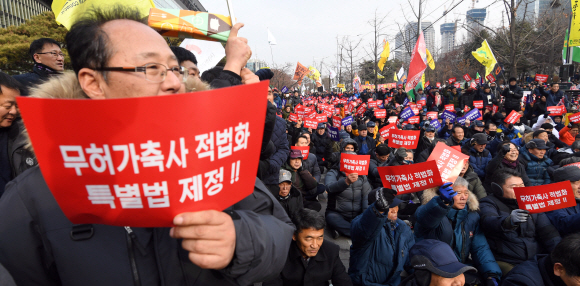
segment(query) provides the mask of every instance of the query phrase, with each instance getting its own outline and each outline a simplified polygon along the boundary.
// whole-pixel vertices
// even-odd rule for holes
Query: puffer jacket
[[[369,172],[368,178],[371,184],[373,189],[377,188],[382,186],[382,182],[378,171],[378,167],[381,167],[388,166],[389,160],[383,161],[385,162],[380,162],[377,157],[375,152],[374,152],[370,155]]]
[[[13,123],[8,132],[8,149],[12,172],[12,179],[16,177],[25,171],[37,165],[38,163],[31,147],[27,145],[28,141],[28,137],[25,133],[24,123],[19,116]]]
[[[487,239],[489,245],[497,261],[501,261],[516,265],[532,258],[537,254],[550,253],[559,242],[561,238],[556,229],[544,213],[530,214],[526,222],[511,228],[504,228],[506,221],[510,215],[511,211],[518,208],[516,200],[503,198],[504,195],[494,192],[480,201],[480,212],[481,220],[480,225]]]
[[[312,136],[312,142],[315,148],[316,155],[319,165],[323,165],[323,159],[327,160],[332,153],[332,145],[334,141],[330,138],[327,131],[324,132],[323,135],[318,134],[317,130],[314,130]]]
[[[526,167],[525,170],[528,177],[532,186],[537,186],[541,185],[550,184],[551,180],[547,170],[553,165],[553,161],[545,156],[541,160],[532,154],[524,147],[520,148],[520,152],[518,160]]]
[[[502,286],[547,286],[566,285],[560,278],[554,275],[553,270],[554,267],[548,254],[538,254],[531,259],[520,264],[515,267],[506,275],[505,279],[502,279]],[[560,285],[553,282],[558,280],[562,282]]]
[[[469,163],[470,165],[481,180],[485,179],[486,170],[485,172],[487,166],[492,159],[491,152],[490,154],[489,150],[485,149],[481,152],[477,152],[473,147],[469,147]]]
[[[551,211],[546,213],[552,224],[557,228],[559,232],[562,237],[573,233],[580,232],[580,199],[576,198],[577,206]]]
[[[437,194],[437,189],[429,189],[424,191],[423,196],[423,205],[417,209],[416,216],[417,220],[414,233],[416,241],[427,239],[434,239],[442,241],[450,245],[459,261],[462,263],[474,265],[480,273],[487,277],[501,277],[502,272],[497,264],[484,235],[480,227],[480,217],[477,211],[479,207],[478,201],[474,194],[470,192],[469,194],[466,208],[459,210],[453,208],[445,204]]]
[[[321,173],[320,169],[318,165],[317,158],[315,154],[309,153],[308,158],[302,162],[302,168],[305,170],[309,171],[311,175],[315,178],[317,182],[322,182],[320,181],[321,177]]]
[[[336,169],[332,169],[326,174],[325,181],[325,185],[327,186],[328,196],[328,200],[327,211],[332,210],[342,215],[346,220],[350,221],[363,212],[368,206],[368,195],[371,190],[371,186],[366,176],[360,175],[357,181],[348,186],[346,182],[346,174]]]
[[[286,133],[286,121],[280,117],[276,116],[276,121],[272,135],[271,140],[274,144],[276,148],[275,152],[269,159],[269,175],[266,176],[263,181],[265,184],[270,185],[278,184],[279,171],[281,167],[287,159],[289,155],[290,151],[288,140]]]
[[[345,150],[346,145],[353,145],[354,147],[354,152],[358,152],[358,143],[352,139],[348,138],[340,142],[340,152],[336,152],[332,153],[328,162],[329,169],[334,169],[339,170],[340,168],[340,161],[341,153],[346,151]]]
[[[517,128],[508,129],[503,123],[497,127],[497,132],[498,132],[496,136],[500,136],[500,140],[501,139],[505,141],[512,140],[517,138],[521,138],[523,136],[522,135]]]
[[[364,137],[360,136],[355,137],[354,140],[357,142],[359,149],[357,152],[357,154],[362,155],[368,155],[373,154],[377,144],[373,138],[367,135],[367,136]],[[367,148],[368,146],[368,151],[366,154],[362,154],[361,149],[363,142],[366,142]]]
[[[557,106],[563,97],[564,99],[564,103],[567,107],[568,104],[568,100],[566,96],[562,90],[559,90],[554,94],[552,90],[547,90],[545,91],[546,95],[546,100],[547,106]]]
[[[290,166],[288,162],[286,162],[281,169],[289,171],[291,174],[292,185],[298,189],[302,194],[303,196],[314,195],[317,189],[317,182],[314,177],[310,173],[310,172],[301,167],[297,170],[295,170]]]
[[[294,214],[298,211],[304,208],[303,203],[303,198],[301,193],[296,187],[292,186],[288,196],[282,198],[279,194],[273,194],[273,195],[284,209],[289,217],[293,219]]]
[[[487,192],[483,186],[482,182],[476,173],[474,172],[472,167],[470,166],[467,170],[463,177],[464,179],[468,181],[469,185],[468,189],[473,193],[474,193],[478,200],[479,200],[487,196]]]
[[[483,182],[485,189],[489,191],[491,187],[492,178],[496,172],[501,172],[502,170],[510,168],[502,162],[503,157],[501,157],[499,153],[495,158],[492,159],[486,168],[486,174],[485,179]],[[529,179],[525,170],[527,168],[518,160],[516,160],[517,164],[515,170],[520,174],[525,186],[531,186],[531,183]]]
[[[516,108],[520,107],[520,103],[523,96],[523,91],[518,85],[514,86],[508,85],[508,88],[507,88],[503,90],[502,95],[505,99],[505,107],[508,108]],[[513,90],[513,94],[509,92]]]
[[[360,215],[355,218],[351,223],[352,245],[350,251],[350,260],[348,272],[354,285],[369,285],[378,286],[382,285],[397,286],[401,280],[401,274],[405,265],[408,264],[410,248],[414,245],[415,241],[410,227],[400,219],[393,222],[387,218],[387,213],[381,214],[375,210],[373,203]]]

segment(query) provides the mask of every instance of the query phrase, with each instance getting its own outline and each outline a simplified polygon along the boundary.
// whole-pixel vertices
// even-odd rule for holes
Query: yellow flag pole
[[[236,22],[234,14],[233,6],[231,2],[231,0],[226,0],[230,16],[232,28],[236,23]]]

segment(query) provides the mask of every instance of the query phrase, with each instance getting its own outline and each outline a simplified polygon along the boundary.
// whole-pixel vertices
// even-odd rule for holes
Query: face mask
[[[413,164],[413,161],[411,160],[404,160],[404,164],[408,165]]]
[[[496,135],[497,131],[489,131],[489,136],[493,136],[492,137]]]

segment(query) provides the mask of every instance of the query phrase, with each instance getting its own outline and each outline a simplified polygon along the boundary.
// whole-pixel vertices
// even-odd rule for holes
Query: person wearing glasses
[[[32,42],[29,49],[29,53],[32,58],[34,63],[32,72],[13,76],[22,86],[21,95],[25,96],[29,95],[29,89],[49,79],[51,75],[63,73],[64,69],[64,55],[61,49],[61,44],[55,40],[50,38],[41,38]]]
[[[173,218],[174,228],[155,228],[123,227],[98,224],[73,225],[66,217],[48,188],[38,167],[33,167],[9,183],[0,201],[0,217],[4,217],[0,229],[0,263],[6,267],[18,285],[247,285],[264,281],[280,273],[284,266],[294,228],[287,214],[265,186],[257,179],[251,195],[223,211],[212,210],[180,213]],[[130,7],[113,6],[88,10],[71,28],[65,38],[73,70],[52,78],[33,91],[35,96],[89,100],[170,95],[176,95],[181,87],[180,75],[182,71],[175,56],[162,36],[143,22],[138,11]],[[244,68],[252,53],[246,39],[238,36],[242,23],[232,26],[225,49],[227,60],[224,70],[239,79],[231,85],[252,80]],[[271,134],[267,133],[261,137],[270,138]],[[68,112],[63,109],[50,112]]]
[[[515,266],[521,263],[534,258],[535,254],[549,254],[561,240],[558,230],[552,224],[545,213],[529,214],[528,210],[520,209],[517,202],[514,188],[525,186],[521,176],[517,171],[508,168],[496,173],[488,190],[491,194],[480,200],[480,226],[483,231],[494,256],[504,276]]]

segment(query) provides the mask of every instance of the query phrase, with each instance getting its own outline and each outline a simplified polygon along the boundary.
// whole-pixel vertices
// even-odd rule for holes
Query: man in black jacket
[[[324,241],[324,229],[326,225],[324,217],[319,213],[312,210],[304,209],[297,212],[292,221],[296,225],[296,229],[294,233],[285,266],[277,278],[262,284],[265,286],[300,285],[309,286],[327,286],[329,280],[336,286],[350,286],[352,283],[339,256],[340,247],[329,241]]]
[[[510,114],[512,110],[519,111],[521,110],[521,100],[523,96],[523,91],[521,87],[517,86],[517,79],[513,77],[509,79],[509,86],[502,92],[502,96],[505,98],[505,102],[504,106],[506,110],[506,115]]]
[[[22,85],[21,95],[25,96],[29,95],[29,89],[49,79],[50,76],[61,73],[64,69],[64,55],[61,50],[61,44],[55,40],[50,38],[41,38],[32,42],[29,49],[29,53],[34,63],[33,72],[14,76],[15,79],[19,81]]]

